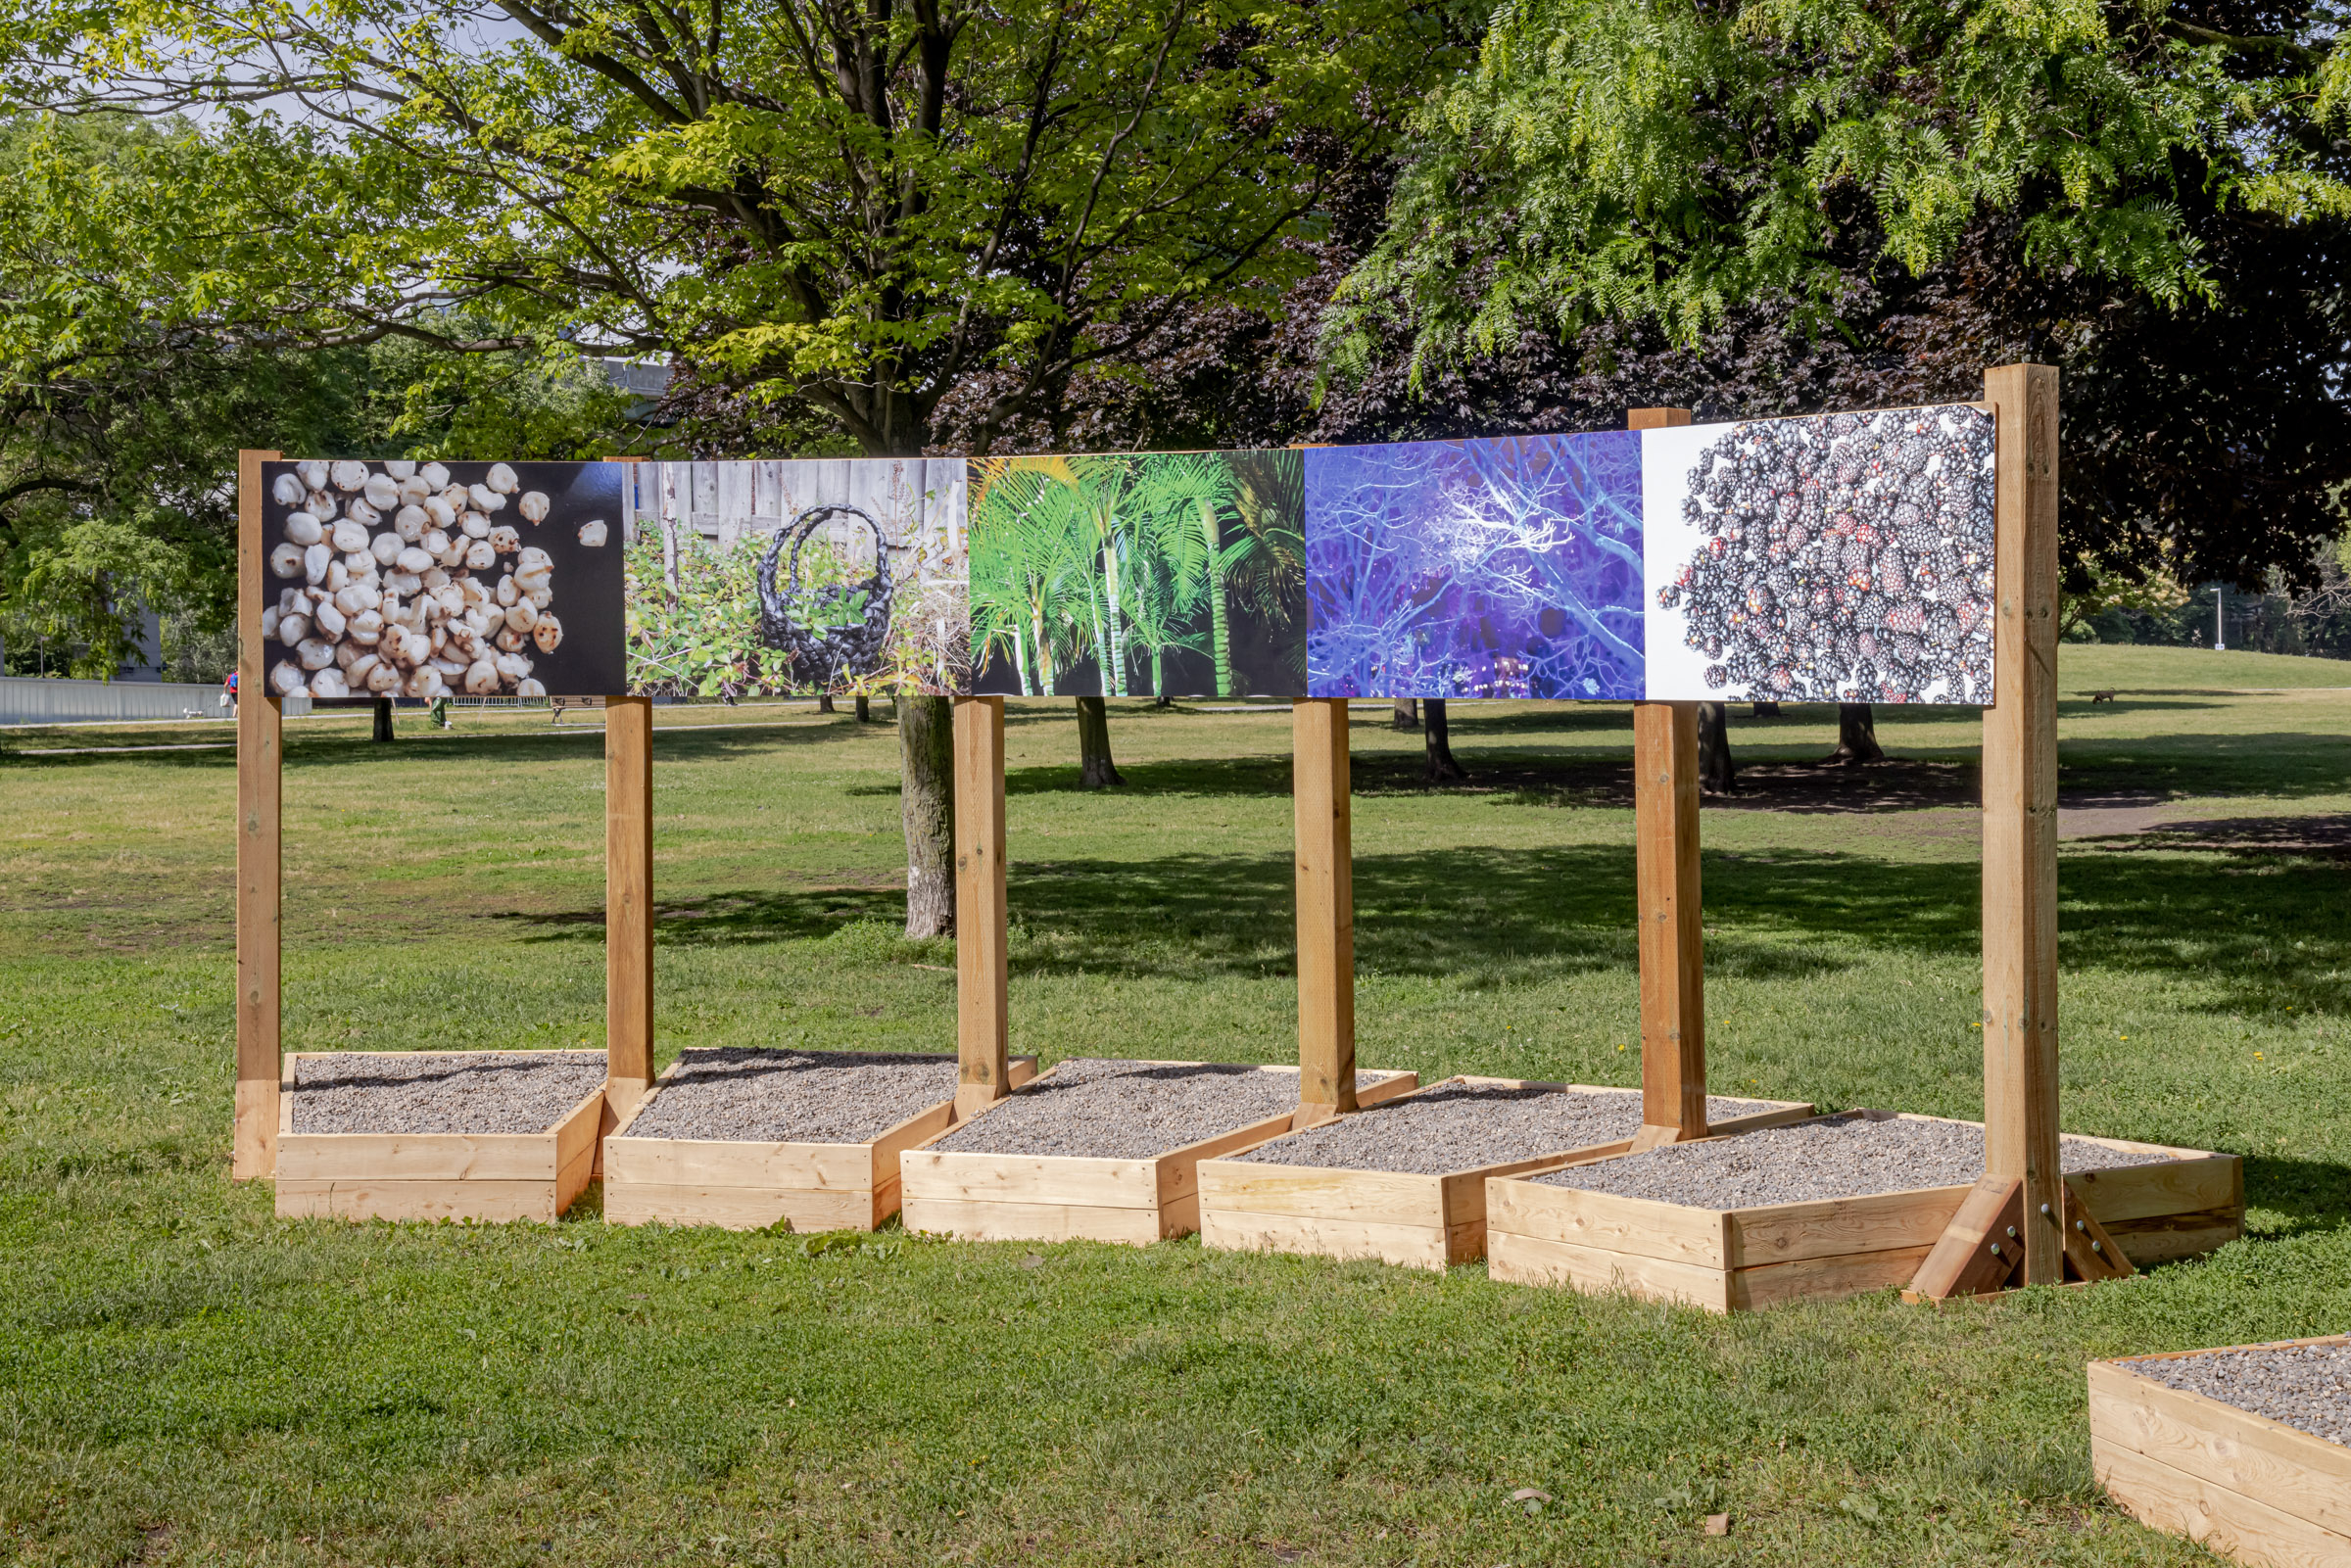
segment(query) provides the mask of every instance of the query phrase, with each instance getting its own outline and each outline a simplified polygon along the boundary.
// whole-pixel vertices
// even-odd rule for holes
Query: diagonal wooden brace
[[[2098,1281],[2128,1277],[2135,1272],[2135,1265],[2095,1218],[2068,1181],[2065,1187],[2065,1212],[2063,1230],[2065,1273],[2070,1280]]]
[[[1921,1266],[1905,1296],[1935,1301],[2006,1289],[2013,1283],[2023,1261],[2024,1187],[2022,1179],[1986,1176],[1974,1186]]]

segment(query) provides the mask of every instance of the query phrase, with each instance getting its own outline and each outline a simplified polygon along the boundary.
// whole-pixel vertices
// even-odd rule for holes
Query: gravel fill
[[[1117,1159],[1149,1159],[1294,1109],[1298,1103],[1298,1076],[1241,1065],[1142,1063],[1112,1059],[1070,1059],[929,1147],[939,1151],[1041,1155]],[[1358,1073],[1359,1091],[1392,1076],[1385,1073]]]
[[[299,1133],[544,1134],[605,1080],[606,1055],[601,1051],[526,1051],[522,1052],[337,1053],[297,1062],[291,1125]]]
[[[750,1048],[688,1049],[646,1110],[629,1124],[626,1137],[852,1144],[867,1142],[921,1112],[954,1098],[959,1072],[955,1059],[887,1053],[826,1052]]]
[[[1636,1090],[1586,1092],[1486,1084],[1444,1084],[1315,1128],[1285,1136],[1234,1159],[1269,1164],[1439,1175],[1478,1166],[1530,1160],[1630,1136],[1641,1124],[1642,1095]],[[1771,1109],[1763,1102],[1715,1098],[1708,1101],[1709,1118],[1724,1118]]]
[[[1972,1183],[1984,1172],[1984,1133],[1977,1127],[1945,1122],[1903,1120],[1883,1113],[1854,1112],[1819,1120],[1752,1132],[1729,1139],[1667,1147],[1530,1178],[1546,1183],[1712,1210],[1724,1210],[1825,1200]],[[2067,1173],[2161,1163],[2167,1156],[2115,1150],[2078,1138],[2061,1138],[2061,1161]]]
[[[2220,1350],[2183,1357],[2129,1363],[2131,1370],[2173,1388],[2194,1392],[2241,1409],[2266,1416],[2334,1444],[2351,1447],[2351,1345],[2329,1344]]]

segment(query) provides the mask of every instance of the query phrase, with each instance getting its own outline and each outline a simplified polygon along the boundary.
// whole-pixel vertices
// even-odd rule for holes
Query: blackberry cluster
[[[1686,613],[1688,645],[1705,654],[1705,684],[1728,697],[1788,700],[1988,702],[1991,700],[1993,528],[1992,421],[1971,408],[1815,416],[1739,425],[1702,451],[1690,475],[1683,515],[1707,539],[1657,596],[1660,607]]]

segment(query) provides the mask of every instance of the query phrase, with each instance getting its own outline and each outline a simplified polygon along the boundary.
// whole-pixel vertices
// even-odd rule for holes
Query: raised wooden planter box
[[[2255,1568],[2308,1568],[2351,1565],[2351,1449],[2198,1393],[2169,1387],[2133,1370],[2137,1365],[2176,1356],[2152,1355],[2087,1363],[2092,1471],[2117,1502],[2145,1525],[2199,1542],[2209,1549]],[[2344,1344],[2341,1336],[2279,1344]]]
[[[1204,1245],[1218,1249],[1272,1251],[1351,1259],[1369,1259],[1441,1272],[1451,1264],[1474,1261],[1487,1252],[1487,1179],[1532,1174],[1621,1155],[1631,1147],[1630,1137],[1515,1163],[1467,1168],[1443,1175],[1268,1164],[1230,1159],[1204,1160],[1199,1168],[1200,1228]],[[1774,1109],[1721,1124],[1725,1134],[1807,1118],[1815,1113],[1810,1104],[1773,1102]],[[1463,1075],[1443,1082],[1587,1092],[1623,1093],[1619,1090]]]
[[[611,1223],[701,1224],[733,1229],[762,1229],[787,1219],[794,1231],[873,1230],[900,1209],[900,1159],[907,1150],[953,1129],[953,1100],[930,1107],[874,1139],[862,1143],[768,1142],[632,1137],[628,1127],[654,1103],[681,1064],[676,1064],[604,1140],[604,1218]],[[1012,1058],[1007,1078],[1015,1087],[1035,1075],[1035,1057]]]
[[[1972,1188],[1962,1185],[1729,1211],[1707,1210],[1503,1177],[1490,1180],[1487,1194],[1489,1268],[1497,1281],[1623,1291],[1725,1312],[1798,1300],[1832,1300],[1908,1283]],[[2087,1139],[2113,1148],[2171,1155],[2165,1162],[2068,1176],[2072,1189],[2135,1265],[2146,1265],[2208,1252],[2242,1234],[2242,1166],[2238,1157],[2109,1139]]]
[[[1198,1166],[1202,1161],[1240,1152],[1293,1129],[1295,1113],[1285,1113],[1149,1159],[1132,1160],[916,1149],[902,1155],[903,1223],[908,1230],[947,1234],[970,1240],[1092,1240],[1143,1245],[1199,1229]],[[1359,1102],[1371,1105],[1418,1087],[1417,1073],[1402,1072],[1359,1092]],[[1296,1068],[1263,1067],[1260,1071],[1297,1075]]]
[[[554,1223],[591,1181],[605,1093],[600,1086],[544,1132],[528,1134],[298,1133],[293,1129],[297,1065],[312,1054],[294,1053],[283,1059],[274,1206],[280,1217],[409,1220],[463,1219]]]

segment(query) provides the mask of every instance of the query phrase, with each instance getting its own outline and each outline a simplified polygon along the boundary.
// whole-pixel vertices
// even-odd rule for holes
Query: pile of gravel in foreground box
[[[304,1053],[296,1062],[292,1097],[292,1130],[299,1134],[543,1134],[605,1081],[607,1059],[603,1051]]]
[[[1036,1155],[1109,1159],[1154,1159],[1188,1145],[1293,1111],[1298,1104],[1299,1076],[1249,1065],[1156,1063],[1112,1059],[1069,1059],[928,1147],[935,1152]],[[1391,1076],[1385,1073],[1358,1073],[1358,1092]]]
[[[626,1126],[626,1137],[750,1142],[864,1143],[955,1095],[959,1069],[954,1057],[867,1052],[832,1052],[754,1048],[696,1048],[685,1051],[648,1105]]]
[[[2130,1371],[2176,1389],[2191,1392],[2293,1427],[2333,1444],[2351,1448],[2351,1346],[2337,1343],[2231,1348],[2180,1356],[2127,1362]]]

